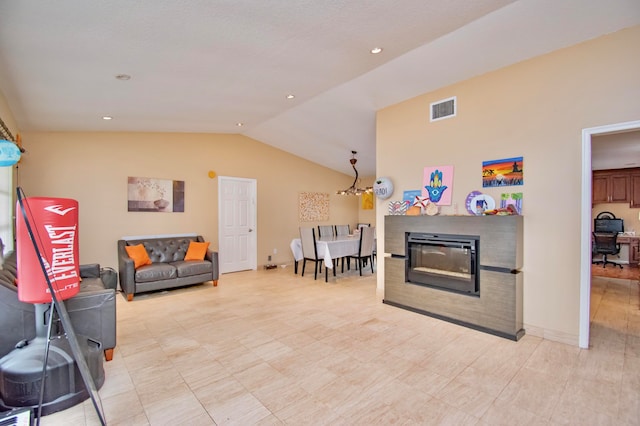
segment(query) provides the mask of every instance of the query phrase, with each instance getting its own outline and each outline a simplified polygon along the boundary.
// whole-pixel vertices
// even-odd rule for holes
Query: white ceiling
[[[640,131],[630,131],[604,135],[600,135],[592,137],[592,169],[596,170],[640,167]]]
[[[366,2],[338,0],[81,0],[1,0],[0,5],[0,85],[21,131],[135,131],[240,133],[344,173],[353,174],[348,160],[352,149],[358,151],[358,168],[361,175],[375,176],[375,111],[406,99],[526,59],[640,23],[639,0],[370,0]],[[368,50],[379,45],[384,52],[373,56]],[[131,74],[129,81],[115,80],[117,74]],[[100,119],[106,115],[114,117],[110,122]],[[284,98],[289,93],[296,95],[292,100]]]

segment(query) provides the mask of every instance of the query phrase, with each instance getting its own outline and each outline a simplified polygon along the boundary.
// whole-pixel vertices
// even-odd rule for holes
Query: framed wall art
[[[299,218],[301,222],[306,222],[329,221],[329,193],[303,192],[299,192]]]
[[[184,212],[184,181],[178,181],[165,179],[138,177],[128,177],[127,193],[128,205],[128,211],[133,212]]]
[[[424,167],[423,184],[422,193],[424,197],[428,197],[430,201],[438,205],[451,205],[453,180],[453,166]]]
[[[362,192],[361,202],[361,206],[363,210],[372,210],[374,205],[373,202],[373,195],[375,195],[371,192],[364,192],[363,194]]]
[[[514,158],[509,158],[497,160],[483,161],[482,166],[482,179],[483,187],[497,187],[504,186],[523,185],[523,157],[512,157]]]

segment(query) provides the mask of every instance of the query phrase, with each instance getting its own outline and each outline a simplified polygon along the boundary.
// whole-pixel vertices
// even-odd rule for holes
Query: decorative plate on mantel
[[[482,193],[478,191],[473,191],[468,194],[465,202],[466,208],[468,212],[472,215],[482,215],[484,211],[489,210],[495,209],[495,200],[491,196]]]

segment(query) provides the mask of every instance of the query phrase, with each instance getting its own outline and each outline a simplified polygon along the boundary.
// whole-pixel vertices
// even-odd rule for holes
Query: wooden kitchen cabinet
[[[613,171],[609,170],[602,171],[598,170],[593,172],[592,179],[592,203],[616,203],[629,202],[630,196],[630,176],[628,172]],[[640,192],[640,174],[638,174],[638,187],[637,191]],[[640,204],[640,197],[637,202]]]

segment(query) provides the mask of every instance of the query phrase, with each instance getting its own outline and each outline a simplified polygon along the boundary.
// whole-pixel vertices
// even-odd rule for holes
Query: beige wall
[[[106,266],[116,267],[116,240],[123,236],[132,235],[199,233],[212,243],[214,249],[218,249],[218,179],[210,179],[207,174],[211,169],[219,175],[257,179],[258,243],[257,261],[259,266],[267,263],[267,256],[272,255],[276,264],[293,262],[289,244],[291,239],[297,236],[299,225],[315,226],[320,223],[299,223],[298,218],[298,192],[325,192],[330,194],[330,220],[324,224],[345,223],[355,225],[360,219],[359,198],[334,195],[336,190],[350,185],[353,177],[323,167],[241,135],[217,134],[118,133],[46,133],[24,133],[23,142],[28,151],[20,168],[19,183],[28,196],[51,196],[78,199],[80,207],[80,259],[81,263],[98,262]],[[127,211],[127,176],[151,177],[185,181],[185,213],[147,213]],[[279,252],[273,256],[274,247]]]
[[[420,187],[424,166],[454,165],[453,203],[464,213],[464,199],[471,190],[480,190],[498,199],[501,192],[523,192],[524,234],[524,322],[528,333],[577,344],[578,340],[580,272],[581,129],[602,125],[637,120],[640,116],[640,54],[640,26],[626,30],[514,65],[426,94],[379,111],[377,122],[377,174],[391,177],[396,191],[392,199],[402,199],[402,191]],[[524,186],[482,190],[481,161],[524,156]],[[457,95],[458,107],[457,118],[429,123],[429,103]],[[378,200],[377,211],[379,242],[383,233],[381,227],[387,203]],[[378,289],[383,288],[384,267],[381,261],[378,271]],[[453,205],[443,209],[443,214],[453,214]]]
[[[6,125],[15,137],[18,132],[16,123],[15,123],[13,115],[5,98],[1,90],[0,91],[0,116]]]

